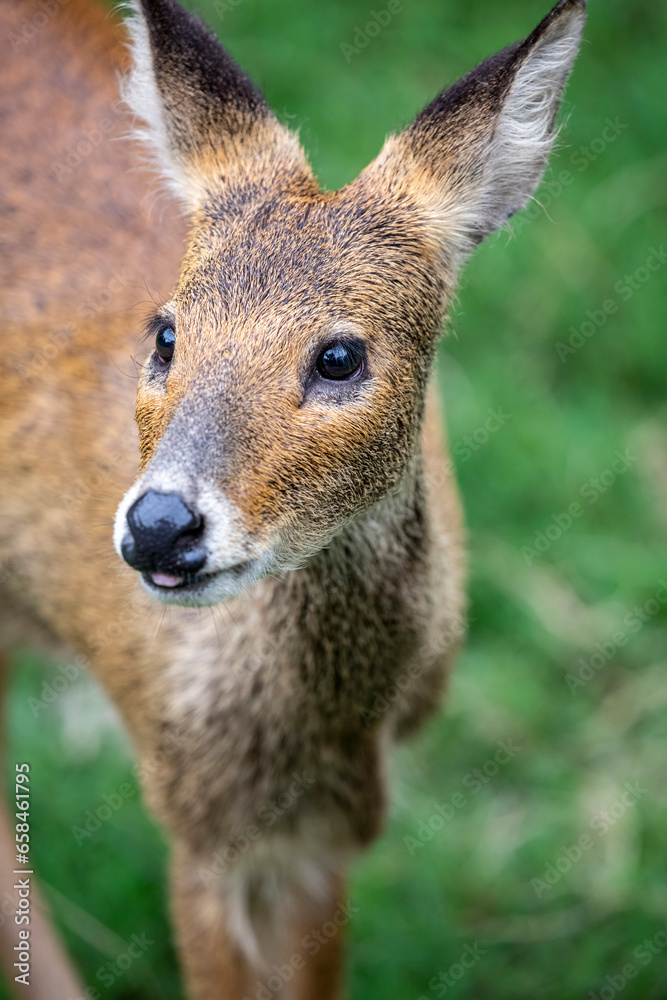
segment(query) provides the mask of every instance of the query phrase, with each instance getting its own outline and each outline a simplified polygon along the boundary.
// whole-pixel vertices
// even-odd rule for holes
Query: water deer
[[[387,757],[395,741],[413,732],[438,703],[464,628],[462,524],[431,376],[436,344],[460,267],[475,245],[525,205],[538,185],[554,138],[556,113],[583,31],[584,0],[560,0],[529,37],[492,56],[431,102],[352,183],[337,191],[321,190],[300,145],[204,24],[173,0],[136,0],[127,20],[132,60],[121,89],[151,160],[187,217],[187,235],[178,212],[151,213],[145,205],[151,179],[136,170],[132,144],[106,141],[126,130],[116,91],[116,68],[125,66],[122,29],[92,0],[6,0],[0,15],[8,56],[0,60],[3,88],[3,300],[2,480],[0,547],[6,645],[20,635],[63,644],[84,657],[124,718],[136,750],[146,801],[171,838],[173,918],[187,994],[193,1000],[238,1000],[263,996],[324,1000],[340,997],[345,873],[351,859],[380,834],[387,806]],[[52,934],[41,924],[32,959],[32,996],[65,1000],[81,988]],[[154,297],[137,383],[127,373],[138,335],[133,303]]]

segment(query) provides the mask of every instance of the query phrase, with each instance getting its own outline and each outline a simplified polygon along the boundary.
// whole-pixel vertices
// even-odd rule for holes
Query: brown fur
[[[3,480],[13,485],[1,500],[0,554],[5,562],[6,609],[90,657],[91,668],[122,712],[142,762],[146,799],[174,840],[174,916],[190,998],[240,1000],[273,961],[286,961],[308,932],[335,914],[348,857],[379,835],[386,810],[386,757],[391,741],[412,731],[437,704],[463,631],[463,557],[459,507],[445,452],[436,393],[427,391],[436,339],[465,242],[480,238],[478,219],[465,235],[433,207],[443,186],[445,203],[476,168],[453,142],[442,106],[388,146],[356,182],[339,192],[321,192],[293,138],[279,126],[258,93],[204,30],[169,0],[144,2],[170,147],[192,219],[179,276],[180,223],[170,210],[161,221],[144,208],[146,177],[135,172],[129,145],[102,140],[70,173],[52,168],[85,128],[96,128],[115,101],[114,71],[124,60],[116,27],[93,3],[71,0],[14,57],[0,60],[10,106],[0,147],[8,178],[2,225],[9,266],[3,295],[4,333],[1,442]],[[134,478],[140,450],[140,485],[179,474],[190,499],[212,484],[237,513],[238,551],[267,559],[267,570],[234,593],[221,612],[156,604],[110,545],[113,512]],[[168,371],[146,359],[135,400],[140,449],[131,418],[136,382],[126,373],[138,339],[130,309],[149,289],[161,293],[156,315],[177,330],[177,351]],[[312,375],[318,350],[341,331],[364,342],[368,364],[358,382],[328,384]],[[285,995],[322,1000],[339,996],[339,934],[293,980]],[[502,74],[484,105],[476,79],[468,86],[470,127],[486,133],[528,50],[512,50],[484,72]],[[39,9],[32,0],[14,0],[0,9],[0,30],[6,38]],[[275,824],[265,820],[267,804],[284,794],[294,799]],[[443,133],[449,174],[432,170],[433,145]],[[103,293],[116,269],[124,274],[108,305]],[[234,864],[219,860],[230,847],[240,855]],[[573,0],[561,0],[560,14],[580,8]],[[455,120],[466,123],[459,93]]]

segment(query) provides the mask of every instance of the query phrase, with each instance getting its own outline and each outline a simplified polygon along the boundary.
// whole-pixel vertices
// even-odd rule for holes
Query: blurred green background
[[[397,754],[393,813],[385,835],[355,868],[351,893],[358,912],[349,925],[349,987],[354,998],[404,1000],[447,996],[477,1000],[667,998],[667,737],[665,659],[667,486],[664,215],[665,187],[665,6],[648,1],[593,0],[581,53],[565,101],[560,145],[534,206],[480,248],[467,267],[441,350],[439,376],[470,535],[470,633],[444,709],[413,744]],[[108,1000],[175,1000],[182,997],[168,931],[165,896],[166,845],[134,793],[80,845],[73,831],[126,781],[136,790],[129,751],[112,712],[83,674],[52,704],[38,704],[59,676],[58,667],[26,655],[12,682],[9,760],[31,761],[34,785],[34,861],[55,916],[86,979]],[[404,0],[403,9],[359,52],[342,49],[385,3],[199,0],[191,5],[209,21],[286,121],[297,127],[325,186],[344,185],[376,154],[386,133],[407,122],[434,94],[484,57],[530,31],[547,10],[544,0]],[[142,931],[151,942],[143,957],[112,979],[102,970]]]

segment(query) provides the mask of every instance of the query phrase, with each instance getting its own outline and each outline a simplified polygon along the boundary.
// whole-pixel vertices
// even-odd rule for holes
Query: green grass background
[[[613,287],[635,273],[664,238],[665,7],[650,1],[592,0],[584,43],[564,105],[565,128],[539,198],[542,204],[482,246],[468,265],[440,354],[440,376],[470,535],[470,633],[444,710],[412,745],[397,754],[393,813],[385,835],[355,868],[351,893],[358,912],[350,923],[349,983],[352,996],[372,1000],[452,997],[476,1000],[565,1000],[622,994],[624,1000],[667,999],[667,887],[665,604],[633,632],[625,617],[652,600],[667,575],[664,540],[667,515],[664,265],[628,296]],[[134,795],[91,837],[78,847],[71,829],[125,781],[134,782],[129,752],[113,721],[103,721],[100,696],[84,677],[35,719],[29,700],[56,676],[57,668],[26,654],[11,686],[10,760],[29,760],[33,776],[34,861],[57,920],[82,972],[107,1000],[175,1000],[181,996],[165,911],[165,843]],[[439,90],[484,57],[531,30],[547,9],[544,0],[412,0],[349,62],[341,49],[384,3],[243,0],[235,6],[199,0],[193,5],[210,21],[286,122],[299,127],[317,173],[327,187],[348,182],[377,152],[386,133],[405,123]],[[155,944],[107,989],[95,974],[142,931]],[[585,833],[593,839],[580,861],[539,896],[530,883]],[[521,551],[577,500],[584,513],[530,563]],[[556,350],[608,299],[618,308],[577,351],[561,361]],[[405,843],[458,791],[467,800],[428,842],[410,851]],[[621,630],[625,637],[587,684],[571,692],[566,678]],[[492,759],[500,739],[521,747],[475,795],[466,776]],[[580,490],[628,448],[633,464],[591,502]],[[618,802],[627,781],[646,790],[603,833],[590,822]],[[453,985],[434,983],[475,942],[483,956]],[[657,934],[656,952],[645,966],[634,951]],[[508,416],[483,442],[489,408]],[[623,127],[613,142],[602,141],[607,118]],[[638,973],[623,986],[617,977],[630,962]],[[556,193],[564,169],[573,181]]]

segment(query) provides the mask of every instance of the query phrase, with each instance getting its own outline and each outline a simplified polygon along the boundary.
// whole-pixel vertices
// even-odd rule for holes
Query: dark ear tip
[[[179,6],[171,0],[138,0],[138,4],[145,14],[157,14],[166,12],[167,10],[172,12]]]
[[[574,9],[578,8],[582,10],[586,9],[586,0],[559,0],[552,9],[551,13],[555,15],[562,13],[569,8]]]
[[[535,44],[554,30],[572,23],[578,23],[583,24],[586,10],[586,0],[559,0],[520,47],[520,51],[530,51]]]
[[[578,10],[582,13],[585,13],[587,4],[587,0],[560,0],[552,9],[548,16],[552,18],[558,17],[568,10]]]

